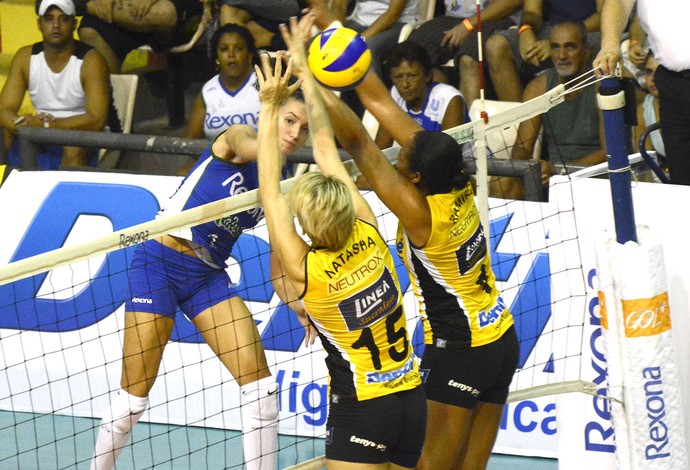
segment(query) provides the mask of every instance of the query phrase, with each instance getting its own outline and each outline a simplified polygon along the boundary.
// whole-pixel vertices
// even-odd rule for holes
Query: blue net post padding
[[[606,148],[613,205],[614,220],[617,242],[623,244],[629,241],[637,242],[637,238],[631,188],[631,172],[626,149],[626,139],[624,113],[625,97],[620,82],[617,78],[606,78],[601,83],[598,98],[598,104],[603,113]]]

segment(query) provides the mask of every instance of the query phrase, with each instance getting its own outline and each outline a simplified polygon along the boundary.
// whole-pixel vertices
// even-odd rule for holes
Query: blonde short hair
[[[332,251],[342,248],[352,232],[355,220],[354,204],[349,190],[343,181],[334,176],[327,176],[318,172],[310,172],[301,177],[291,188],[288,194],[289,205],[296,215],[300,224],[315,246],[325,248]]]

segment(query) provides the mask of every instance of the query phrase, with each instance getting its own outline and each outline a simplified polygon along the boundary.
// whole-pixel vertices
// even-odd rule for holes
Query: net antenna
[[[477,192],[480,218],[485,231],[487,241],[490,243],[491,238],[490,230],[488,201],[489,191],[489,183],[487,161],[486,129],[479,122],[475,129],[476,147],[476,162],[477,168],[476,177],[478,184]],[[485,98],[485,82],[483,56],[481,8],[481,0],[476,0],[477,30],[477,41],[479,65],[480,91],[480,113],[482,120],[484,126],[488,125],[488,114],[486,113]]]

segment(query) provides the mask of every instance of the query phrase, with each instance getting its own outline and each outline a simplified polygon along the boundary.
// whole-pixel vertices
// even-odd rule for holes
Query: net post
[[[614,219],[617,241],[622,244],[631,241],[637,242],[637,238],[632,198],[630,168],[627,156],[626,147],[624,112],[625,96],[620,81],[615,77],[602,80],[597,98],[598,106],[602,110],[606,143],[606,148],[613,205]]]

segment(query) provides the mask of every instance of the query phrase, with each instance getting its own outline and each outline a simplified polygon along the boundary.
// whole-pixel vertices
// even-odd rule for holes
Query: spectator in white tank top
[[[107,66],[99,52],[73,38],[76,26],[75,7],[72,0],[44,0],[37,5],[38,26],[43,38],[42,42],[22,47],[13,58],[7,80],[0,96],[0,125],[5,129],[5,142],[9,146],[8,161],[11,166],[20,166],[18,147],[14,136],[19,128],[26,127],[39,127],[63,129],[100,131],[106,126],[109,101],[110,84]],[[38,166],[43,169],[57,169],[60,165],[73,166],[83,166],[87,164],[87,153],[85,149],[70,147],[48,147],[39,155]],[[28,90],[35,113],[19,114],[23,98]]]

